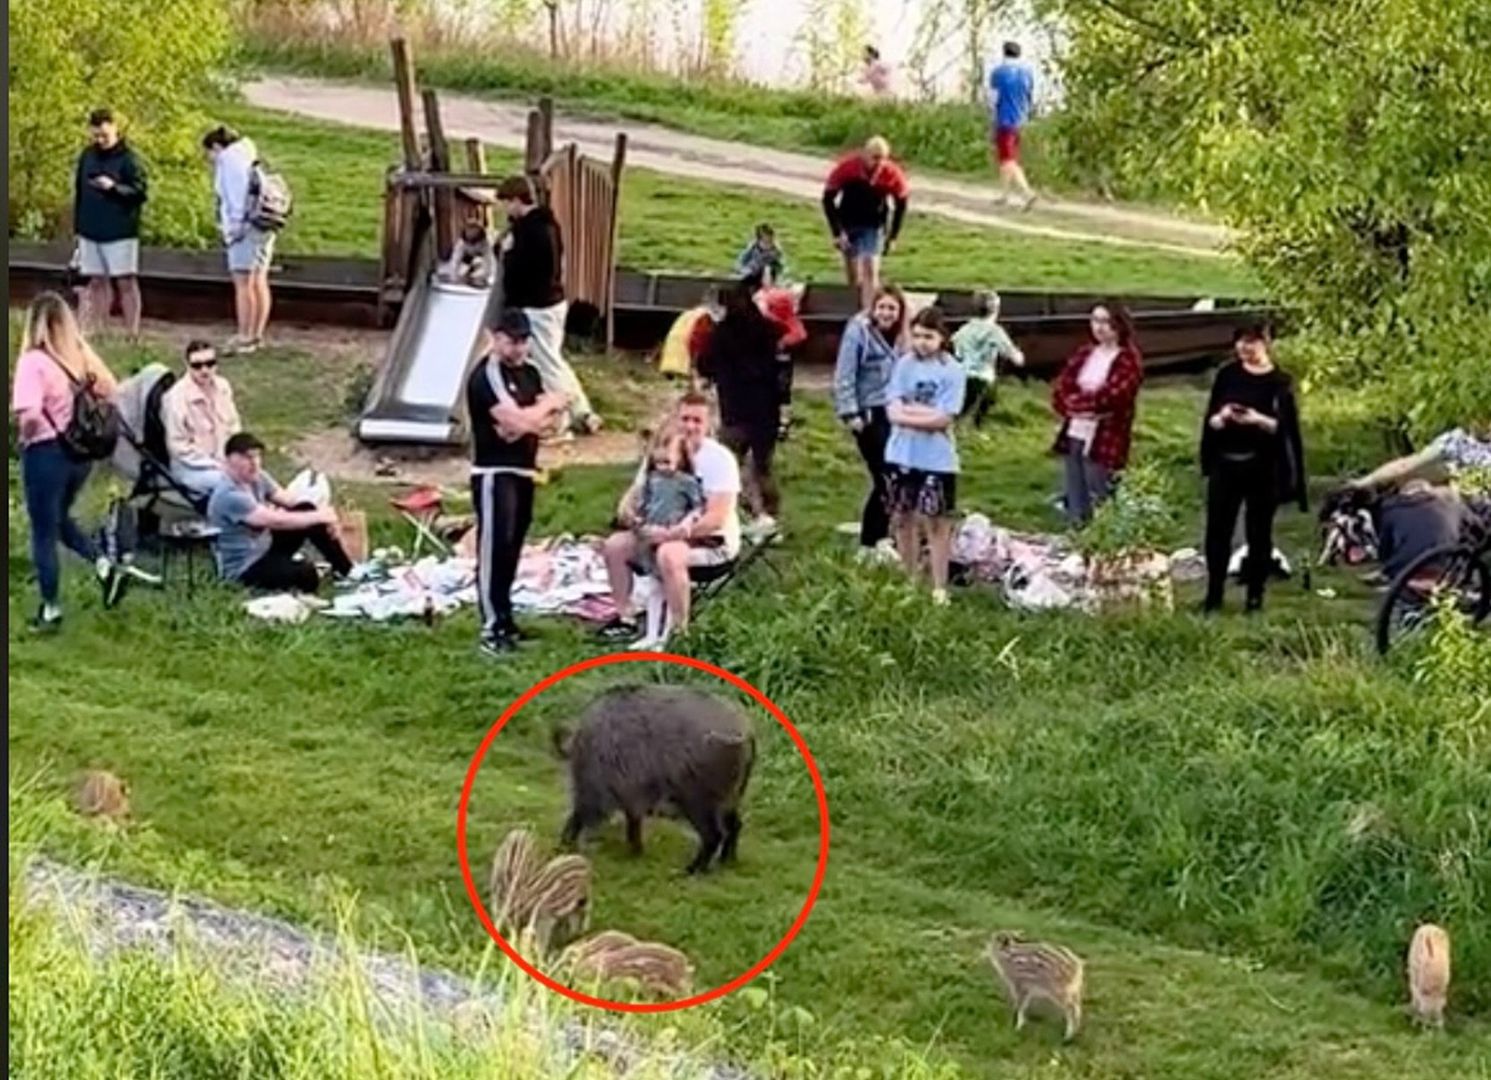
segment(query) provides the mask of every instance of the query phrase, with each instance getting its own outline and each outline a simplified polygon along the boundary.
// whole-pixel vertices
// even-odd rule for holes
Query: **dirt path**
[[[1000,207],[992,181],[982,184],[916,175],[911,205],[917,210],[972,224],[1047,238],[1159,250],[1188,255],[1219,256],[1227,235],[1221,227],[1134,209],[1045,198],[1029,211]],[[628,163],[655,171],[712,182],[750,186],[817,201],[828,164],[827,157],[773,150],[687,134],[630,120],[597,121],[558,114],[554,134],[557,143],[574,141],[584,153],[608,159],[618,130],[628,134]],[[271,78],[248,83],[242,90],[250,104],[328,121],[397,131],[397,98],[392,88],[300,78]],[[445,132],[452,138],[478,137],[490,144],[521,150],[526,139],[526,105],[452,94],[440,96]]]

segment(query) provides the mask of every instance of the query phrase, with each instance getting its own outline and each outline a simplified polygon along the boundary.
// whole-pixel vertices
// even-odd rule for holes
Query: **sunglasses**
[[[218,360],[214,359],[194,360],[188,362],[188,366],[193,370],[201,370],[215,368]]]

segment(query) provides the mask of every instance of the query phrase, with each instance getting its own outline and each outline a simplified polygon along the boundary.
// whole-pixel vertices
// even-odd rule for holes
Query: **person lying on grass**
[[[965,371],[947,351],[949,339],[941,309],[932,306],[922,309],[911,322],[911,350],[896,361],[887,394],[887,416],[892,429],[885,450],[888,502],[897,549],[908,575],[917,576],[924,539],[928,548],[934,604],[946,604],[956,493],[956,479],[960,463],[952,428],[962,409],[967,379]]]
[[[655,545],[657,571],[673,630],[687,631],[691,597],[690,568],[732,563],[739,555],[742,534],[739,512],[741,488],[740,467],[733,453],[710,436],[711,420],[708,397],[692,390],[684,395],[669,422],[681,428],[695,473],[703,488],[705,503],[703,515],[674,527],[641,526],[644,536]],[[618,506],[617,518],[621,528],[606,539],[602,548],[618,616],[600,630],[602,640],[636,639],[639,633],[632,595],[638,540],[633,530],[640,526],[638,498],[647,469],[644,461]]]
[[[320,585],[320,575],[312,562],[294,558],[307,541],[328,561],[337,577],[355,577],[353,564],[338,539],[336,509],[295,502],[262,467],[263,442],[248,432],[239,432],[227,439],[224,456],[224,478],[212,492],[207,505],[207,522],[220,531],[214,548],[220,577],[258,590],[314,593]]]

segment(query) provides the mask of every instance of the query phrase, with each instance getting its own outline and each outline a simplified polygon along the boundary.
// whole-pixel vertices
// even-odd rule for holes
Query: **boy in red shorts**
[[[1028,119],[1033,92],[1033,76],[1028,66],[1018,61],[1022,50],[1017,42],[1009,41],[1003,45],[1004,60],[992,69],[989,80],[992,132],[996,160],[1002,183],[1002,201],[1008,203],[1011,184],[1021,191],[1023,198],[1022,208],[1028,208],[1036,200],[1019,161],[1020,131]]]

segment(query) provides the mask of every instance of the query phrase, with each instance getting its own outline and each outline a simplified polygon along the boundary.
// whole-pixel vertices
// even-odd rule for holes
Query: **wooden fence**
[[[427,229],[433,229],[437,260],[450,257],[461,222],[475,218],[491,226],[493,191],[502,179],[487,173],[480,140],[465,139],[467,174],[453,173],[451,149],[444,130],[436,91],[416,89],[413,63],[407,41],[396,38],[390,42],[400,115],[402,162],[390,168],[386,180],[380,284],[380,316],[391,300],[403,300],[419,270],[418,249]],[[583,156],[574,143],[553,147],[553,102],[545,97],[529,115],[524,166],[540,200],[553,211],[561,229],[564,251],[562,281],[571,308],[588,307],[604,320],[606,349],[614,342],[614,304],[620,185],[625,164],[626,135],[617,133],[612,161],[606,163]],[[416,129],[415,100],[421,102],[426,131],[423,136]]]

